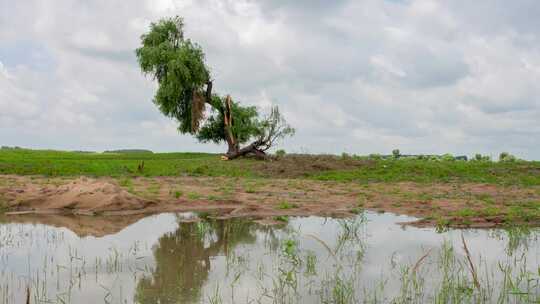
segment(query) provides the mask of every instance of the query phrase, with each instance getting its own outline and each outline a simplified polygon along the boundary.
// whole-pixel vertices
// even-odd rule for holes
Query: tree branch
[[[207,84],[206,92],[205,96],[206,100],[206,104],[207,103],[211,105],[212,105],[212,91],[213,83],[210,79],[206,84]]]

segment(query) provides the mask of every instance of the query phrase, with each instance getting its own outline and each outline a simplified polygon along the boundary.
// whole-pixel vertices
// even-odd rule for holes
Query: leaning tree
[[[163,19],[150,25],[150,31],[141,36],[142,46],[135,51],[141,69],[145,74],[150,75],[158,82],[158,88],[153,100],[163,114],[178,121],[178,129],[181,133],[194,135],[201,142],[227,143],[228,147],[226,158],[231,159],[250,154],[260,157],[265,157],[267,152],[279,139],[294,133],[294,129],[288,125],[279,111],[277,106],[272,107],[270,114],[261,118],[255,106],[243,106],[236,102],[229,96],[220,96],[212,91],[213,83],[210,71],[205,62],[205,55],[199,45],[184,37],[183,26],[183,19],[179,17]]]

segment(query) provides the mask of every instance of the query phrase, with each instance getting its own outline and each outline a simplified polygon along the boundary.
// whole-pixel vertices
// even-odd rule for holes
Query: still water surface
[[[337,219],[314,217],[290,218],[288,223],[276,226],[265,226],[249,220],[223,220],[211,219],[195,221],[196,214],[162,214],[144,218],[114,233],[99,237],[78,235],[70,229],[39,224],[0,223],[0,303],[24,303],[28,287],[32,303],[357,303],[411,303],[452,302],[535,303],[540,293],[538,284],[540,249],[536,230],[453,230],[440,233],[430,228],[402,227],[396,223],[410,221],[410,217],[366,212],[353,219]],[[466,242],[474,270],[472,271],[463,247],[462,235]]]

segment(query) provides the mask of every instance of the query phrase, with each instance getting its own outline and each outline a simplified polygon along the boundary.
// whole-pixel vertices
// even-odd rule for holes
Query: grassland
[[[504,185],[512,185],[524,187],[540,185],[540,162],[517,161],[511,162],[428,160],[418,159],[380,159],[365,157],[318,155],[288,155],[273,161],[260,161],[252,159],[241,159],[233,161],[221,161],[218,154],[196,153],[87,153],[21,149],[19,150],[0,150],[0,174],[59,176],[90,176],[95,177],[108,176],[112,177],[133,176],[153,177],[158,176],[212,176],[256,178],[299,178],[331,181],[364,183],[377,182],[455,183],[482,183]],[[144,167],[141,171],[137,169],[144,161]]]
[[[237,208],[237,213],[249,212],[245,215],[269,214],[277,216],[312,214],[329,214],[333,211],[358,213],[365,209],[412,215],[423,219],[419,224],[442,227],[489,227],[513,224],[540,225],[540,162],[514,160],[505,162],[455,160],[447,158],[438,159],[394,158],[318,155],[288,155],[265,161],[250,159],[222,161],[219,154],[193,153],[90,153],[10,149],[0,151],[0,202],[4,209],[20,208],[25,201],[37,202],[44,184],[53,187],[82,176],[98,179],[105,184],[112,182],[136,197],[159,202],[152,211],[167,206],[171,209],[204,207],[209,208]],[[42,200],[59,201],[55,196]]]

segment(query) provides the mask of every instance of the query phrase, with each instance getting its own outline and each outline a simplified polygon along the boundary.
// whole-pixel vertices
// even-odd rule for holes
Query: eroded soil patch
[[[421,184],[408,182],[396,183],[375,183],[365,184],[293,179],[258,179],[210,177],[102,178],[97,179],[82,177],[76,179],[12,176],[0,176],[0,197],[8,215],[44,213],[120,216],[182,211],[203,211],[215,217],[251,217],[259,219],[274,219],[281,216],[304,216],[308,215],[331,216],[348,216],[359,213],[364,209],[410,215],[422,219],[411,224],[426,226],[478,227],[492,227],[507,224],[522,224],[537,225],[540,221],[540,187],[522,188],[480,184]]]

